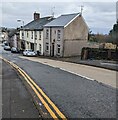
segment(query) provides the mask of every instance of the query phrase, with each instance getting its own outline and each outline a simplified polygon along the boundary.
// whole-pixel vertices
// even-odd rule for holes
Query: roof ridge
[[[74,13],[68,14],[63,14],[60,16],[64,16],[71,15],[80,14],[80,12],[76,13]]]

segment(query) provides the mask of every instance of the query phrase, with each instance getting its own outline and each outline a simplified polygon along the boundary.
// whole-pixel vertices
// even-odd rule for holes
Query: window
[[[27,30],[27,39],[29,36],[29,34]]]
[[[58,30],[57,35],[57,40],[60,40],[61,36],[61,30]]]
[[[46,39],[48,39],[49,35],[49,31],[50,30],[46,29]]]
[[[35,31],[35,41],[37,38],[37,31]]]
[[[49,43],[46,43],[46,51],[50,50],[49,49]]]
[[[31,31],[31,39],[33,39],[33,31]]]
[[[24,31],[22,31],[22,40],[24,37]]]
[[[41,31],[39,31],[39,40],[41,40]]]
[[[57,45],[57,53],[60,54],[60,45]]]
[[[41,44],[39,44],[39,52],[41,52]]]

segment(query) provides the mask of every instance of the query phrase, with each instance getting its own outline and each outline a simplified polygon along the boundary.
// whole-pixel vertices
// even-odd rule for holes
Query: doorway
[[[54,54],[54,43],[52,43],[52,55],[51,55],[53,58]]]

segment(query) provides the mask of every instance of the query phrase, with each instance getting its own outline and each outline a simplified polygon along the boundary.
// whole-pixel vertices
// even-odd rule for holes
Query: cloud
[[[48,16],[52,14],[52,7],[55,14],[55,17],[57,17],[62,14],[71,13],[75,13],[80,12],[80,6],[83,5],[84,5],[83,15],[90,29],[91,27],[94,33],[98,28],[98,32],[100,31],[105,32],[109,29],[110,30],[115,22],[116,20],[116,11],[115,6],[116,8],[116,3],[114,2],[78,2],[75,0],[76,2],[73,1],[69,2],[45,2],[47,3],[43,2],[4,2],[2,5],[2,9],[0,5],[0,7],[2,10],[2,20],[3,26],[12,27],[16,27],[22,24],[23,23],[17,23],[17,19],[21,19],[24,20],[25,24],[33,20],[33,13],[36,11],[41,13],[41,17]],[[101,30],[103,29],[104,31]],[[106,28],[106,31],[105,30]]]

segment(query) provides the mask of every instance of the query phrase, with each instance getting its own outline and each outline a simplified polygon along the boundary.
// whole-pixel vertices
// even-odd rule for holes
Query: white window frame
[[[37,40],[37,31],[34,31],[35,36],[35,40]]]
[[[33,39],[33,31],[31,31],[31,39]]]
[[[29,36],[29,34],[27,30],[27,39]]]
[[[42,47],[40,43],[39,46],[39,52],[41,53],[42,48],[40,47]]]
[[[61,36],[61,30],[58,30],[57,33],[57,40],[59,40],[60,42]]]
[[[24,31],[22,31],[22,39],[24,39]]]
[[[61,45],[59,44],[57,44],[57,54],[60,54],[61,52]]]
[[[42,36],[41,35],[41,31],[39,31],[39,39],[40,41]]]

